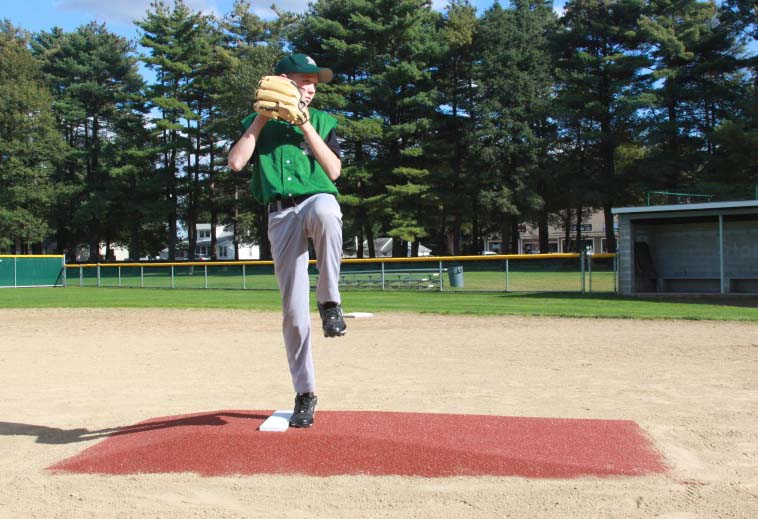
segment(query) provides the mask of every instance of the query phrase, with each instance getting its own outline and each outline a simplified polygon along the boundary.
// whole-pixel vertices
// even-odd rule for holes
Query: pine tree
[[[644,39],[638,24],[644,6],[642,0],[620,0],[612,3],[599,0],[575,0],[567,3],[565,15],[562,20],[564,27],[555,40],[560,53],[559,69],[561,73],[559,99],[564,119],[564,126],[572,131],[580,151],[576,170],[571,180],[594,191],[585,192],[583,203],[602,208],[605,216],[606,240],[608,251],[615,252],[616,246],[611,208],[629,201],[628,185],[632,179],[623,177],[616,164],[618,148],[633,139],[639,109],[652,102],[645,94],[650,80],[644,72],[649,65],[649,59],[640,51]]]
[[[295,25],[291,37],[295,48],[312,56],[319,64],[326,64],[334,70],[336,76],[330,85],[319,85],[315,104],[336,116],[340,120],[339,133],[342,155],[342,173],[339,181],[340,199],[344,214],[344,235],[357,237],[356,255],[362,258],[367,253],[369,257],[375,257],[374,238],[380,229],[385,209],[384,190],[378,178],[379,172],[375,167],[376,151],[383,132],[383,119],[373,112],[373,106],[367,95],[371,79],[370,70],[375,50],[364,25],[374,16],[374,7],[367,2],[348,0],[322,0],[313,4],[311,10],[301,23]],[[369,250],[364,252],[364,240]]]
[[[650,54],[654,58],[655,78],[660,80],[655,92],[658,98],[659,123],[653,125],[652,132],[654,151],[650,161],[660,182],[659,187],[669,190],[690,190],[703,180],[704,166],[715,153],[712,135],[715,128],[734,111],[737,100],[734,79],[736,49],[734,39],[727,26],[718,22],[715,4],[691,0],[680,2],[656,0],[650,3],[649,14],[641,20],[651,45]]]
[[[3,108],[0,112],[0,251],[20,254],[24,253],[41,252],[43,243],[48,237],[55,224],[52,217],[55,199],[59,192],[53,174],[56,163],[64,149],[64,144],[56,130],[52,109],[52,97],[36,62],[28,49],[29,35],[3,20],[0,24],[0,104]]]
[[[275,64],[283,55],[284,32],[293,21],[294,17],[287,13],[279,13],[275,20],[265,21],[250,12],[250,2],[246,0],[235,0],[232,12],[226,15],[221,22],[224,39],[222,45],[228,52],[224,58],[229,60],[222,75],[214,79],[214,96],[218,110],[213,127],[224,141],[233,142],[241,135],[240,122],[251,113],[256,88],[261,77],[272,73]],[[216,194],[213,202],[219,214],[219,222],[232,229],[235,245],[235,259],[239,254],[239,245],[259,243],[261,259],[270,259],[271,255],[267,233],[267,210],[252,198],[249,188],[249,171],[234,173],[221,167],[217,173]],[[226,158],[219,148],[219,159],[225,166]]]
[[[474,102],[475,64],[478,58],[474,45],[477,22],[475,9],[468,0],[451,0],[444,14],[439,34],[442,50],[439,61],[432,74],[438,90],[438,109],[433,113],[432,128],[424,145],[424,157],[433,173],[428,181],[439,200],[437,211],[431,213],[440,218],[430,230],[433,248],[448,254],[460,255],[463,250],[478,251],[478,227],[479,186],[476,180],[478,171],[473,162],[474,127],[472,115]],[[465,223],[472,220],[475,224],[471,230],[472,236],[468,245],[463,244]]]
[[[192,110],[192,116],[184,118],[187,143],[186,201],[184,205],[184,219],[189,231],[189,243],[188,258],[193,259],[197,237],[195,231],[197,222],[201,215],[208,215],[211,225],[210,257],[217,260],[216,239],[216,225],[218,221],[218,209],[216,201],[216,174],[219,167],[218,156],[220,152],[218,131],[219,105],[217,98],[224,88],[221,79],[230,63],[227,51],[222,45],[223,35],[215,17],[194,14],[194,23],[187,37],[188,51],[183,58],[192,70],[179,98]]]
[[[156,74],[156,83],[148,87],[148,96],[150,103],[160,115],[153,118],[158,144],[156,151],[160,165],[157,172],[161,179],[164,200],[169,204],[166,217],[168,230],[168,258],[173,261],[176,257],[180,200],[185,198],[186,192],[186,158],[182,152],[190,146],[184,128],[184,121],[193,120],[196,116],[182,97],[193,71],[187,56],[191,53],[191,41],[198,15],[192,13],[182,0],[177,0],[171,10],[162,0],[153,0],[143,20],[134,22],[143,32],[140,44],[149,50],[149,54],[140,57]],[[188,231],[191,242],[196,229],[189,226]],[[191,247],[188,252],[195,253]]]
[[[487,10],[481,20],[477,35],[479,53],[481,57],[477,78],[478,91],[475,117],[478,137],[476,155],[480,163],[479,170],[489,173],[480,179],[482,209],[498,227],[497,231],[502,235],[503,252],[517,252],[518,224],[526,219],[542,217],[545,221],[544,201],[540,199],[539,190],[547,196],[546,180],[551,172],[547,154],[553,130],[549,121],[553,82],[551,57],[548,37],[555,24],[555,16],[548,2],[515,1],[512,9],[504,9],[498,4]]]
[[[52,86],[58,123],[72,151],[67,155],[60,179],[67,186],[69,196],[59,208],[59,228],[70,226],[70,233],[58,233],[60,247],[73,251],[80,240],[88,242],[91,260],[99,259],[100,244],[104,242],[109,246],[117,232],[113,227],[118,223],[111,211],[121,195],[110,186],[113,155],[103,152],[116,135],[116,121],[132,108],[130,101],[141,93],[142,81],[138,73],[132,46],[126,39],[109,32],[103,24],[90,23],[71,33],[64,33],[58,29],[35,36],[33,48],[42,65],[42,69]]]
[[[431,79],[431,66],[440,51],[436,34],[439,17],[424,0],[381,0],[373,3],[347,0],[322,0],[313,4],[302,26],[292,31],[295,48],[311,54],[317,62],[329,63],[339,75],[333,87],[322,89],[324,93],[319,103],[338,108],[344,113],[348,153],[343,174],[349,184],[348,194],[356,197],[343,199],[346,205],[358,208],[354,214],[360,220],[370,222],[363,226],[370,247],[375,230],[393,237],[393,255],[406,256],[409,242],[412,254],[417,253],[419,240],[427,234],[425,222],[429,209],[437,205],[427,180],[430,173],[422,156],[423,141],[431,125],[431,115],[436,108],[436,96]]]
[[[758,197],[758,130],[758,53],[755,49],[758,42],[758,7],[754,0],[727,0],[720,6],[718,18],[723,28],[729,31],[737,46],[733,54],[734,62],[732,95],[737,99],[731,113],[727,114],[713,132],[713,139],[717,148],[710,169],[710,179],[719,183],[722,190],[727,190],[725,185],[732,185],[736,196],[748,194],[753,197]],[[750,184],[747,188],[743,184]]]
[[[166,245],[166,228],[164,215],[167,210],[167,202],[162,198],[160,179],[156,172],[154,149],[157,143],[149,128],[145,97],[140,95],[129,101],[130,110],[125,110],[115,122],[115,136],[107,144],[104,152],[111,156],[110,187],[113,191],[110,222],[120,224],[111,229],[111,234],[117,243],[128,246],[130,260],[138,260],[144,256],[158,257],[161,251]]]

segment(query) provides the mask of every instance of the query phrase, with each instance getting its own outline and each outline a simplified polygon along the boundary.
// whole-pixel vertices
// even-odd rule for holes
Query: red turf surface
[[[286,433],[261,432],[256,429],[271,413],[267,411],[220,411],[211,413],[160,418],[110,431],[106,439],[75,456],[49,467],[55,471],[114,474],[192,472],[207,476],[239,475],[269,473],[325,476],[351,474],[420,476],[431,477],[491,475],[560,478],[583,476],[636,475],[665,472],[666,468],[662,458],[636,423],[625,420],[592,420],[411,413],[318,411],[313,429],[289,429]]]

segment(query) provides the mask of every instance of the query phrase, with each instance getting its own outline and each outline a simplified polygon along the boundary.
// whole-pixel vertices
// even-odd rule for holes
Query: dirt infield
[[[340,340],[315,339],[320,410],[421,412],[509,416],[633,420],[647,432],[671,469],[664,475],[597,478],[545,479],[514,477],[460,477],[446,478],[343,476],[326,477],[268,476],[203,477],[184,473],[116,476],[53,474],[46,468],[99,442],[116,428],[155,417],[233,409],[283,409],[291,406],[292,393],[281,339],[279,314],[236,311],[164,310],[0,310],[0,517],[216,517],[229,518],[252,517],[658,517],[673,518],[758,517],[758,326],[746,323],[471,317],[383,314],[349,321],[349,334]]]

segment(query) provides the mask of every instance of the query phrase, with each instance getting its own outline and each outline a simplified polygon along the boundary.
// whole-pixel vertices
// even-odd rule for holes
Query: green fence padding
[[[14,258],[0,258],[0,287],[11,287],[15,286],[14,263]]]
[[[32,287],[55,286],[64,286],[64,273],[63,258],[59,256],[5,256],[0,258],[0,287]]]

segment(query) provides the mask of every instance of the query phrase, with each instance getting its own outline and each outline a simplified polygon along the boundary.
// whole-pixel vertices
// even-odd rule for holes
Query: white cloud
[[[67,11],[75,11],[84,12],[92,16],[99,21],[111,23],[131,23],[137,19],[142,19],[149,8],[151,0],[131,0],[127,1],[117,0],[59,0],[53,5],[57,9]],[[208,14],[214,14],[218,16],[220,13],[215,0],[186,0],[187,6],[194,11],[198,11]]]
[[[305,12],[308,6],[309,0],[263,0],[251,3],[251,9],[253,13],[263,19],[268,20],[273,19],[275,15],[274,11],[269,8],[274,3],[281,11],[288,11],[296,13],[301,13]]]

